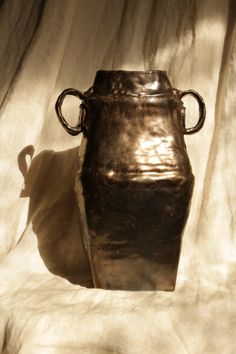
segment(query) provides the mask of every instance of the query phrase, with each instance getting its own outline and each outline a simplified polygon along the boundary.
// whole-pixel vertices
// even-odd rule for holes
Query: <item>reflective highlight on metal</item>
[[[203,126],[205,118],[205,103],[197,92],[191,90],[181,91],[172,87],[165,71],[102,71],[97,72],[93,86],[85,93],[72,89],[64,90],[56,102],[56,109],[60,122],[70,134],[75,135],[83,131],[84,135],[79,158],[80,162],[75,186],[79,206],[81,229],[83,233],[84,243],[90,259],[95,287],[107,289],[134,290],[174,290],[175,286],[181,246],[181,237],[188,215],[194,180],[183,136],[197,132]],[[80,121],[76,127],[70,127],[62,114],[61,107],[64,97],[71,93],[82,99]],[[185,110],[181,98],[187,94],[192,94],[199,104],[199,120],[194,128],[185,128]]]

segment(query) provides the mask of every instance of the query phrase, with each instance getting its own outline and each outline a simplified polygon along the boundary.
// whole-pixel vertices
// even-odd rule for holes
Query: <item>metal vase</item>
[[[80,150],[79,163],[75,189],[79,206],[81,227],[85,247],[90,259],[95,287],[106,289],[133,290],[174,290],[175,286],[181,247],[181,238],[188,215],[194,183],[194,179],[184,140],[184,134],[191,134],[197,132],[203,126],[205,118],[205,105],[201,96],[193,90],[181,91],[172,87],[166,72],[157,70],[144,72],[138,71],[111,71],[99,70],[96,75],[93,85],[85,94],[75,89],[67,89],[61,93],[56,103],[56,112],[63,127],[73,136],[83,132],[84,136]],[[79,124],[72,128],[63,117],[61,106],[66,95],[74,95],[82,100]],[[199,106],[199,120],[193,128],[185,128],[185,109],[181,100],[188,93],[196,99]]]

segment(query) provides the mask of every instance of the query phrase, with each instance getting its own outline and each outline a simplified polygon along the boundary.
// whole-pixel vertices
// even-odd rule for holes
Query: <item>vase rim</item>
[[[161,73],[167,73],[167,71],[165,70],[155,70],[157,69],[153,70],[125,70],[121,69],[115,70],[105,70],[101,69],[96,72],[107,73],[125,73],[144,74]]]

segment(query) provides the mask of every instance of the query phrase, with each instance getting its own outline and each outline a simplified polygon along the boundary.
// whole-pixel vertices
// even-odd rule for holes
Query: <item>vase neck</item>
[[[92,95],[99,96],[114,95],[118,95],[120,96],[132,94],[137,95],[147,95],[168,94],[173,93],[173,89],[167,75],[166,71],[155,70],[151,71],[126,71],[120,70],[114,71],[101,70],[97,71],[92,89]]]

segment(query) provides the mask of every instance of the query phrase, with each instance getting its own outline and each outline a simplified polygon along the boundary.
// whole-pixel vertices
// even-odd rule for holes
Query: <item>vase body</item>
[[[172,88],[166,73],[162,71],[138,72],[116,71],[98,71],[92,88],[83,95],[81,126],[84,131],[84,136],[80,152],[78,172],[76,178],[76,193],[79,207],[81,228],[85,246],[90,260],[95,287],[106,289],[133,290],[174,290],[180,254],[182,233],[188,216],[194,180],[184,140],[185,122],[185,110],[181,98],[182,92]]]

